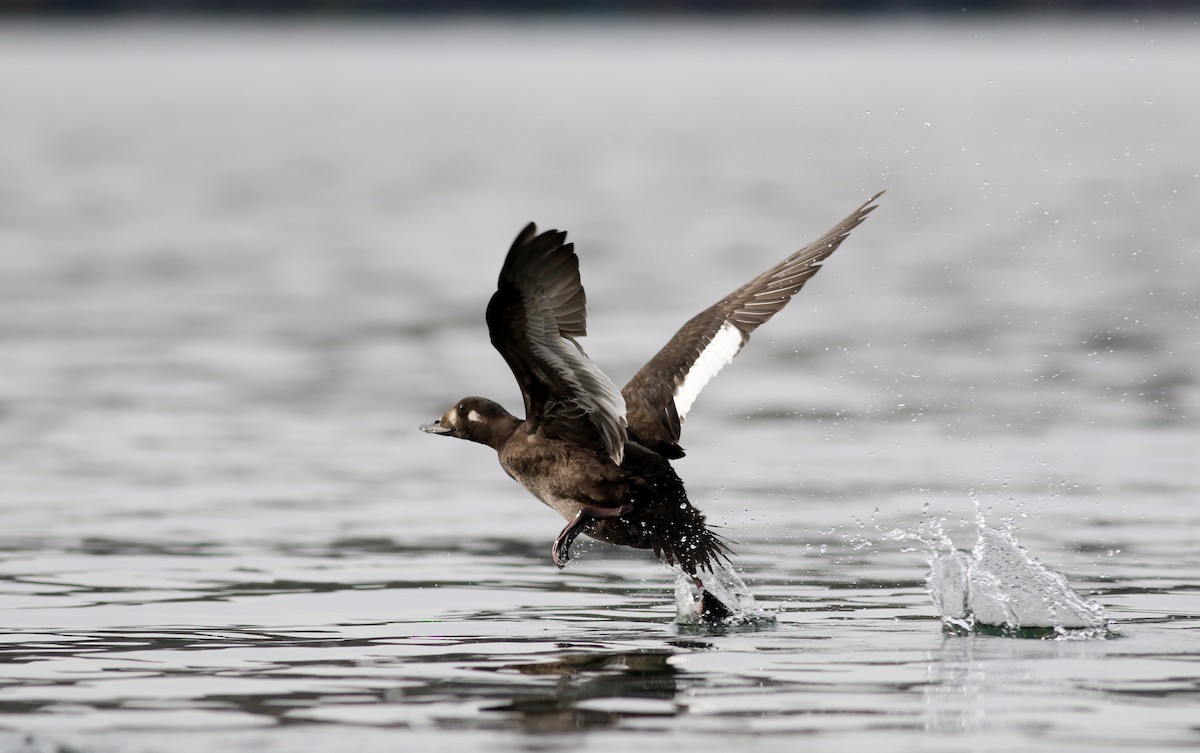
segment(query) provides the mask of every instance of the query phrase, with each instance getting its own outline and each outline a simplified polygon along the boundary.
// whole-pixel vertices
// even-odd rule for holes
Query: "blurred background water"
[[[0,750],[22,751],[397,750],[785,749],[1028,750],[1174,749],[1199,744],[1200,547],[1197,543],[1200,237],[1200,32],[1192,19],[1146,22],[1130,18],[1088,21],[652,23],[582,22],[0,27]],[[621,384],[691,315],[823,231],[880,188],[883,205],[698,400],[683,437],[690,456],[676,464],[693,497],[736,543],[738,570],[780,621],[769,631],[694,633],[674,626],[670,573],[641,554],[588,544],[562,573],[548,559],[559,519],[503,476],[489,450],[416,432],[463,394],[484,394],[519,409],[517,386],[488,341],[482,313],[510,238],[529,220],[571,231],[590,298],[588,353]],[[1114,638],[1045,642],[944,634],[923,583],[928,563],[887,535],[941,518],[962,547],[972,544],[976,506],[1111,614]]]

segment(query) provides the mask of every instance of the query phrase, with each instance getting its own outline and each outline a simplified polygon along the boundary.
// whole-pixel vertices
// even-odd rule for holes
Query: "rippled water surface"
[[[1200,745],[1199,305],[1200,33],[1189,19],[1170,23],[712,26],[525,26],[0,28],[0,749],[10,751],[559,750],[1172,750]],[[482,315],[507,243],[527,220],[572,231],[591,305],[588,352],[621,383],[689,316],[822,231],[881,188],[884,202],[802,293],[703,394],[689,417],[679,469],[694,499],[736,544],[738,570],[776,624],[726,631],[676,626],[672,573],[642,554],[584,542],[562,573],[548,559],[560,520],[507,479],[487,449],[416,432],[460,396],[480,393],[519,407],[513,379],[488,343]],[[927,559],[896,534],[939,522],[964,546],[974,540],[976,508],[1110,615],[1109,639],[1039,640],[945,633],[926,589]]]

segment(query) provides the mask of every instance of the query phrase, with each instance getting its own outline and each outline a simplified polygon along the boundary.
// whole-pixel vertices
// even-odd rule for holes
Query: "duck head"
[[[520,421],[497,403],[485,398],[471,396],[462,399],[444,413],[439,420],[419,427],[427,433],[454,437],[489,445],[495,447],[510,435]]]

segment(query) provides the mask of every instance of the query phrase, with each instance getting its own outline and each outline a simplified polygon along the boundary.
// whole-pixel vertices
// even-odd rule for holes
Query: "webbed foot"
[[[594,522],[595,518],[582,509],[576,515],[572,521],[567,524],[557,536],[552,547],[552,559],[555,565],[560,569],[564,568],[570,557],[570,547],[574,540]]]
[[[563,568],[570,559],[570,546],[579,535],[587,532],[594,523],[602,519],[615,518],[630,512],[633,508],[633,504],[627,504],[614,508],[608,508],[590,505],[583,506],[571,521],[560,531],[552,547],[552,560],[559,569]]]
[[[699,615],[702,622],[710,625],[721,623],[733,616],[733,611],[725,604],[704,588],[700,578],[693,576],[693,580],[699,591]]]

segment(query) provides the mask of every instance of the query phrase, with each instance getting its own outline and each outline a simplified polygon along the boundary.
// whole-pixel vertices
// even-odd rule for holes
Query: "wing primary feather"
[[[539,234],[532,222],[519,233],[504,262],[486,316],[492,343],[509,365],[521,389],[526,409],[526,419],[547,434],[592,443],[603,448],[616,465],[623,461],[626,436],[625,400],[614,383],[588,357],[575,339],[586,335],[586,296],[580,280],[577,257],[564,232],[549,230]]]
[[[748,341],[751,333],[784,307],[849,235],[878,206],[876,202],[884,192],[879,192],[818,239],[795,252],[687,322],[657,354],[638,372],[622,391],[626,400],[629,431],[639,442],[670,457],[681,457],[683,453],[678,444],[681,425],[702,388],[726,365],[732,361]]]

